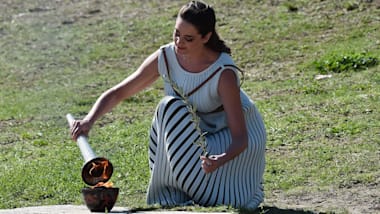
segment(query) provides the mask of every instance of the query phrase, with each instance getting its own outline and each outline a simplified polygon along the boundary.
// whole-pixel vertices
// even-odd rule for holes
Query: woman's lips
[[[183,47],[176,46],[177,50],[182,51],[186,49],[187,48]]]

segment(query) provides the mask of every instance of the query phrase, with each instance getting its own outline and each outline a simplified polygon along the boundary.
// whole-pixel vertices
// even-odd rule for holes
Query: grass
[[[378,61],[380,56],[379,25],[379,5],[362,1],[238,1],[208,1],[215,6],[218,19],[218,31],[232,49],[237,64],[248,73],[243,87],[255,101],[264,117],[268,133],[265,185],[266,198],[275,200],[278,192],[287,195],[295,195],[320,193],[332,189],[337,191],[359,186],[365,187],[378,184],[380,173],[379,163],[380,93],[380,76],[378,63],[368,65],[357,71],[334,72],[327,69],[319,71],[316,63],[323,67],[326,60],[338,61],[345,55],[360,57],[363,52]],[[80,189],[85,186],[80,177],[80,171],[83,161],[76,145],[69,138],[65,113],[71,113],[77,117],[84,116],[101,92],[120,81],[136,69],[146,56],[170,40],[176,13],[183,1],[165,1],[160,4],[149,1],[123,1],[113,0],[102,3],[95,1],[4,1],[0,4],[0,186],[0,208],[7,208],[53,204],[82,204]],[[124,102],[96,124],[91,132],[90,142],[97,154],[108,157],[115,167],[112,182],[121,189],[118,205],[145,209],[145,195],[149,177],[147,154],[147,134],[154,109],[162,94],[162,82],[159,81],[151,88]],[[232,211],[230,207],[204,208],[196,207],[187,209]],[[316,81],[315,76],[322,73],[332,74],[331,78]],[[346,212],[345,207],[321,210],[325,212]],[[309,210],[318,209],[310,205]]]

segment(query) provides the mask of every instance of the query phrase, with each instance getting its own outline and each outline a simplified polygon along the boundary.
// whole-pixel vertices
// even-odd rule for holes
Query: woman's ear
[[[212,35],[212,32],[207,33],[204,37],[203,35],[202,39],[204,44],[206,44],[208,42]]]

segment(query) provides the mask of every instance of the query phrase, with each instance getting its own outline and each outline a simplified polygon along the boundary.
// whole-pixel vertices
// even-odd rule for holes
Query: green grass
[[[333,189],[337,191],[359,186],[378,185],[380,174],[379,161],[380,131],[380,76],[378,63],[368,64],[353,72],[352,64],[340,61],[344,55],[354,62],[366,53],[378,62],[380,54],[379,27],[379,10],[375,4],[356,1],[277,1],[237,1],[222,0],[210,1],[215,7],[218,19],[218,31],[232,49],[237,64],[248,73],[243,87],[255,101],[263,115],[268,132],[267,153],[267,164],[265,174],[265,191],[267,199],[275,199],[275,192],[297,195],[307,192],[311,195]],[[53,204],[82,204],[80,189],[85,186],[80,177],[83,161],[78,148],[70,139],[65,114],[70,113],[77,117],[83,117],[102,92],[120,81],[136,69],[148,54],[170,41],[176,12],[183,1],[165,1],[161,4],[144,1],[129,2],[113,0],[102,3],[93,2],[11,1],[6,0],[0,4],[0,195],[0,208],[7,208]],[[147,154],[148,130],[155,106],[162,95],[162,81],[123,103],[99,121],[91,131],[90,142],[97,154],[109,158],[115,167],[112,182],[121,189],[117,205],[135,208],[146,208],[145,195],[149,177]],[[343,72],[334,72],[327,60],[338,62],[349,68]],[[332,74],[331,78],[316,81],[315,76],[322,73]],[[227,207],[205,208],[194,207],[199,210],[234,210]],[[322,211],[329,212],[338,212],[332,208]],[[307,209],[318,209],[312,206]]]

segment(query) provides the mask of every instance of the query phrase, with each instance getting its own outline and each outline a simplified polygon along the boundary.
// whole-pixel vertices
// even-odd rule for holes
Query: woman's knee
[[[161,99],[158,105],[158,109],[165,108],[165,109],[170,108],[171,108],[178,106],[183,106],[187,105],[185,103],[180,97],[176,96],[170,96],[168,95]]]

